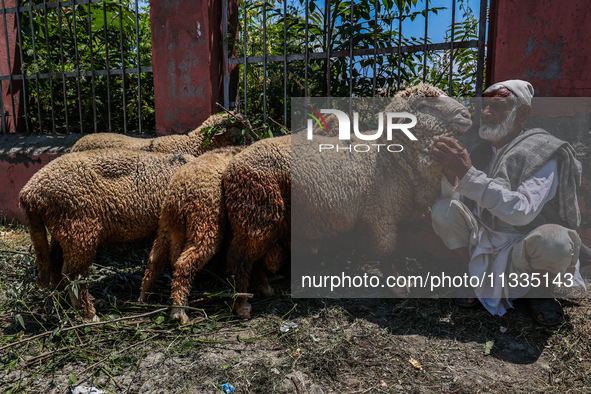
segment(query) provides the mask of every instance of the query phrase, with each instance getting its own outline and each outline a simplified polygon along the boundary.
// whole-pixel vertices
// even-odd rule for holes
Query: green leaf
[[[68,381],[68,386],[70,386],[74,385],[77,381],[77,377],[74,375],[70,375]]]
[[[493,341],[487,341],[485,344],[484,355],[486,356],[490,355],[493,347]]]
[[[161,315],[157,317],[156,316],[155,323],[159,325],[163,323],[165,321],[165,317],[162,315]]]
[[[24,321],[21,315],[19,314],[18,313],[15,317],[19,324],[24,328],[26,328],[24,322]]]

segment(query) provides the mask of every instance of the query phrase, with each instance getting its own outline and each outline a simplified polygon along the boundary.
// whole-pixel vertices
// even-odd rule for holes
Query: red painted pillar
[[[522,79],[530,81],[534,87],[536,97],[591,97],[591,45],[591,9],[587,0],[491,0],[487,71],[487,85],[509,79]],[[583,176],[582,185],[578,192],[582,221],[579,233],[584,243],[591,247],[591,154],[591,141],[587,130],[581,130],[574,136],[567,123],[563,124],[568,126],[557,127],[555,135],[574,144],[583,166]],[[589,106],[575,108],[558,106],[537,111],[549,118],[579,114],[581,119],[589,119]]]
[[[0,16],[0,74],[7,77],[13,75],[21,73],[21,61],[18,49],[18,33],[15,13],[11,13]],[[12,80],[12,88],[9,80],[3,80],[1,84],[4,109],[8,114],[5,120],[8,132],[13,133],[17,131],[21,126],[19,119],[20,103],[22,84],[22,80]],[[17,7],[17,0],[4,0],[5,8]]]
[[[155,95],[156,127],[159,134],[181,133],[194,129],[212,114],[221,111],[216,102],[223,104],[223,69],[222,4],[220,0],[150,0],[150,7],[153,55],[152,61]],[[230,0],[228,6],[232,21],[237,8],[237,0]]]
[[[489,45],[487,71],[487,85],[499,81],[517,78],[528,80],[536,88],[536,96],[553,97],[591,97],[591,70],[588,66],[591,62],[591,11],[588,0],[491,0],[491,6],[489,32]]]

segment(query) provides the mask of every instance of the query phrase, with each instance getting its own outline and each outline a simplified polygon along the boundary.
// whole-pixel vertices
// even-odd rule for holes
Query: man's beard
[[[501,123],[497,125],[487,124],[481,124],[479,130],[479,136],[483,139],[492,142],[496,142],[501,140],[508,135],[516,119],[517,112],[517,108],[514,108],[505,119]]]

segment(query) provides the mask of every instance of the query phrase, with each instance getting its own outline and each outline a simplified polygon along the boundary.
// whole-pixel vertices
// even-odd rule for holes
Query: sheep
[[[414,220],[426,214],[440,193],[441,168],[428,155],[438,136],[447,135],[459,136],[471,126],[469,112],[458,102],[446,96],[441,90],[428,85],[420,85],[397,95],[387,107],[386,112],[409,112],[416,115],[419,121],[415,129],[420,140],[408,144],[398,153],[378,153],[374,150],[360,155],[349,155],[342,152],[322,152],[329,156],[319,157],[318,144],[338,144],[336,137],[314,136],[313,146],[305,141],[305,135],[300,134],[257,142],[235,157],[222,176],[227,211],[232,231],[232,237],[227,256],[228,275],[235,275],[237,292],[246,292],[253,264],[271,250],[276,250],[278,241],[288,243],[293,228],[295,237],[300,236],[315,243],[363,228],[366,232],[366,250],[372,250],[379,260],[388,261],[396,246],[397,226],[404,222]],[[251,307],[243,296],[235,303],[235,311],[241,318],[250,318]],[[271,259],[263,265],[272,271],[277,270],[276,261]],[[350,143],[364,142],[354,137]],[[424,97],[440,97],[425,101]]]
[[[227,270],[229,275],[234,275],[237,292],[246,292],[254,263],[265,257],[264,266],[272,272],[278,271],[281,255],[280,242],[288,243],[290,227],[290,211],[291,189],[290,174],[291,136],[282,136],[256,142],[235,157],[223,173],[222,180],[226,207],[232,231],[232,237],[227,256]],[[238,315],[244,318],[250,318],[250,306],[244,297],[239,297],[235,306]]]
[[[107,148],[122,148],[155,152],[187,154],[197,156],[206,151],[225,146],[237,145],[240,139],[244,137],[244,144],[248,145],[253,142],[252,129],[247,119],[240,114],[231,114],[221,113],[210,116],[201,126],[185,135],[175,135],[165,136],[149,139],[132,137],[114,133],[99,133],[87,135],[76,142],[70,152],[75,152]],[[211,132],[215,133],[208,144],[204,144]]]
[[[241,151],[244,147],[227,147],[208,152],[180,168],[170,181],[160,216],[157,237],[153,245],[142,282],[140,302],[145,302],[148,292],[159,273],[169,260],[172,264],[173,275],[171,297],[173,306],[170,316],[184,325],[189,320],[182,307],[187,305],[187,299],[194,276],[220,249],[223,241],[227,219],[222,195],[221,174],[232,158]]]
[[[36,173],[21,190],[19,200],[29,224],[29,230],[37,258],[38,273],[41,286],[57,286],[66,284],[80,276],[85,277],[92,263],[98,246],[113,241],[125,242],[149,236],[157,230],[158,217],[168,183],[175,171],[195,158],[189,155],[170,154],[119,149],[102,149],[67,154],[52,161]],[[77,295],[69,285],[69,293],[72,304],[81,310],[81,316],[86,320],[98,320],[87,285],[83,283],[78,286]],[[51,247],[47,243],[46,226],[51,236]]]

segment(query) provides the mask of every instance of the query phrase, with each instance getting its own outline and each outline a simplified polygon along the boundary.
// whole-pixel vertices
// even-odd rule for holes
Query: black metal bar
[[[450,42],[428,44],[426,48],[424,44],[405,46],[400,46],[400,53],[407,53],[420,52],[426,49],[429,51],[446,50],[450,48],[451,44]],[[286,56],[288,61],[297,60],[314,59],[326,59],[326,52],[315,52],[308,54],[291,54]],[[470,40],[468,41],[461,41],[453,43],[453,48],[478,48],[478,40]],[[377,48],[377,55],[388,54],[398,54],[398,47],[386,47],[384,48]],[[373,55],[374,49],[370,48],[368,49],[357,49],[353,50],[353,56],[362,56]],[[331,51],[331,57],[341,58],[350,56],[349,50]],[[284,62],[284,55],[272,55],[266,57],[268,62]],[[260,63],[264,60],[262,56],[247,57],[247,63]],[[244,58],[230,58],[228,64],[236,64],[244,62]]]
[[[351,0],[350,8],[350,22],[349,45],[349,113],[351,113],[352,107],[353,85],[353,29],[354,17],[353,19],[354,11],[354,4],[353,0]]]
[[[56,133],[55,116],[54,107],[55,109],[53,90],[53,78],[49,78],[50,94],[51,112],[52,128],[52,132]],[[45,35],[46,47],[48,58],[50,61],[51,54],[49,44],[48,32],[47,9],[47,4],[46,0],[43,0],[44,9]],[[49,61],[48,63],[50,68],[50,74],[54,73],[53,72],[53,62]]]
[[[115,75],[143,73],[152,73],[152,67],[135,67],[131,68],[130,67],[123,69],[117,69],[86,71],[75,72],[77,71],[66,72],[42,73],[37,73],[24,76],[21,74],[12,74],[12,80],[29,80],[39,78],[37,79],[58,78],[63,76],[66,77],[75,77],[79,75],[82,76],[89,77],[94,74],[95,76],[102,75]],[[0,75],[0,80],[9,80],[11,76],[5,75]]]
[[[4,106],[4,101],[3,96],[4,96],[3,92],[0,92],[1,93],[0,96],[0,110],[1,108],[0,116],[0,120],[2,124],[1,124],[0,128],[2,132],[3,133],[7,133],[6,122]]]
[[[475,97],[482,97],[483,87],[484,68],[485,52],[486,24],[487,14],[487,0],[480,0],[480,14],[479,27],[478,46],[477,69],[476,82]]]
[[[106,56],[105,62],[107,75],[106,73],[107,98],[107,109],[108,127],[108,131],[112,132],[111,106],[110,80],[109,63],[109,56],[108,35],[107,28],[108,22],[107,24],[106,2],[103,1],[103,12],[104,28],[105,50],[105,58]]]
[[[308,72],[309,52],[308,54],[309,48],[309,42],[308,38],[309,28],[309,0],[305,0],[305,47],[304,60],[305,82],[304,91],[306,99],[308,96]]]
[[[267,63],[266,32],[266,13],[267,1],[265,0],[263,3],[263,123],[266,124],[267,120],[267,99],[266,90],[267,68]]]
[[[425,50],[423,54],[423,83],[426,82],[427,66],[427,51],[426,49],[428,41],[428,14],[429,0],[425,0],[425,27],[424,42]]]
[[[244,65],[243,69],[244,79],[244,108],[243,112],[246,117],[248,112],[247,103],[247,90],[248,92],[247,83],[247,67],[248,65],[247,58],[247,7],[246,0],[243,0],[244,4],[244,19],[243,17],[244,31],[243,37],[244,43]],[[229,64],[229,59],[228,62]]]
[[[88,33],[88,44],[90,52],[90,65],[91,71],[94,71],[94,61],[92,41],[92,32],[91,9],[90,10],[91,4],[88,4],[87,9]],[[98,132],[97,123],[97,118],[96,103],[95,96],[96,98],[95,89],[95,77],[93,72],[91,78],[91,89],[93,100],[92,98],[93,116],[94,133]]]
[[[38,5],[33,5],[13,7],[2,9],[0,9],[0,14],[10,14],[14,13],[25,12],[36,11],[44,9],[43,4],[36,4]],[[104,0],[73,0],[68,1],[60,1],[62,7],[71,7],[77,5],[84,5],[103,2]],[[58,1],[47,4],[47,9],[59,8]]]
[[[127,107],[126,98],[125,73],[125,61],[123,51],[123,43],[122,20],[122,0],[119,0],[119,16],[120,38],[120,44],[121,66],[123,71],[122,76],[122,91],[123,111],[124,129],[124,133],[127,133],[127,112],[126,105]]]
[[[327,32],[326,59],[326,96],[329,97],[331,96],[330,83],[331,66],[330,57],[331,48],[332,42],[331,43],[332,37],[331,21],[330,8],[330,0],[325,0],[325,18],[326,24],[325,31]],[[353,5],[353,0],[351,0],[351,1]]]
[[[80,132],[84,132],[82,110],[81,92],[80,85],[80,78],[79,57],[77,39],[77,33],[76,12],[76,8],[75,5],[72,9],[73,26],[74,36],[75,56],[76,74],[76,78],[78,101],[79,116]]]
[[[377,47],[377,31],[379,12],[379,4],[378,0],[375,0],[374,5],[374,15],[375,19],[374,30],[374,59],[373,66],[372,97],[376,97],[375,96],[377,85]]]
[[[401,58],[402,50],[401,52],[402,46],[402,31],[403,9],[400,5],[399,8],[399,19],[398,40],[398,44],[397,48],[398,52],[397,61],[397,68],[398,72],[397,77],[397,91],[399,91],[401,87]]]
[[[140,49],[139,26],[139,7],[138,0],[135,0],[135,19],[136,41],[137,64],[138,68],[141,64]],[[142,106],[141,81],[141,73],[137,73],[138,93],[138,130],[140,134],[142,131],[142,117],[141,110]]]
[[[456,4],[456,0],[452,0],[452,15],[451,34],[450,43],[451,41],[450,54],[449,77],[449,86],[448,93],[450,97],[453,96],[453,71],[454,49],[453,44],[455,32],[455,20]]]
[[[39,95],[39,85],[38,78],[35,78],[35,82],[36,92],[37,96],[36,97],[38,115],[39,127],[42,131],[42,126],[41,109]],[[33,14],[31,9],[30,14],[30,24],[32,41],[33,49],[33,54],[34,62],[37,63],[36,51],[35,38],[35,30],[33,24]],[[2,116],[4,116],[4,107],[2,103]],[[2,120],[3,126],[4,128],[4,120]]]
[[[62,19],[62,9],[60,4],[58,1],[57,13],[58,11],[58,26],[60,49],[60,60],[62,75],[62,85],[64,104],[65,117],[66,127],[66,132],[69,133],[70,131],[69,124],[69,120],[67,92],[65,73],[65,64],[63,50],[63,42]]]
[[[3,15],[4,23],[4,27],[6,43],[6,48],[8,67],[9,77],[12,72],[12,68],[9,44],[8,37],[8,32],[6,15]],[[16,124],[17,118],[15,110],[14,91],[12,80],[12,77],[9,81],[9,86],[11,99],[13,122],[16,130]],[[5,109],[3,105],[1,109],[4,116],[5,114]],[[2,5],[4,9],[5,4],[5,0],[2,0]],[[0,90],[2,90],[1,87],[0,85]],[[4,94],[3,90],[1,93]],[[4,120],[3,122],[5,127]]]
[[[26,81],[23,81],[22,86],[22,101],[24,109],[25,124],[27,133],[30,133],[29,117],[28,106],[27,102],[28,98],[26,86]],[[18,44],[21,63],[24,58],[24,54],[22,48],[22,40],[20,20],[20,13],[16,11],[17,30],[18,40],[19,46]],[[9,77],[12,79],[12,76]],[[22,71],[22,65],[21,68]]]
[[[224,107],[228,109],[229,107],[229,76],[228,53],[228,15],[227,0],[222,0],[222,35],[224,68],[223,71],[223,81],[224,103]]]
[[[283,124],[286,125],[288,121],[287,116],[287,39],[283,39],[283,53],[284,59],[283,63],[284,89],[284,96],[283,100],[284,106],[284,113]],[[287,37],[287,0],[283,0],[283,11],[284,33],[284,37]]]

